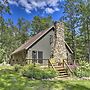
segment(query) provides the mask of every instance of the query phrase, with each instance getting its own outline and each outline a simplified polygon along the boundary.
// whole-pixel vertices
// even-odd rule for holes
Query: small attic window
[[[50,35],[50,44],[54,43],[53,42],[53,35]]]

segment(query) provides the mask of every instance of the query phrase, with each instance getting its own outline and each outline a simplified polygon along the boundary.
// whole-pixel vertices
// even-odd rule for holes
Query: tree
[[[78,7],[79,7],[79,11],[81,15],[80,17],[81,23],[81,29],[80,30],[83,36],[84,36],[83,41],[84,39],[83,43],[84,41],[85,50],[85,54],[86,52],[85,58],[88,59],[89,63],[90,61],[90,0],[84,0],[86,1],[81,1]]]
[[[3,14],[8,13],[10,13],[10,9],[8,5],[8,2],[4,0],[5,1],[0,1],[0,22],[1,20],[0,25],[0,53],[1,51],[0,58],[0,62],[1,62],[5,59],[6,55],[5,57],[6,52],[5,54],[5,49],[3,48],[3,44],[5,44],[4,40],[3,39],[4,33],[6,28],[5,25],[5,21],[3,17]]]
[[[81,59],[90,61],[90,11],[89,13],[90,9],[90,0],[66,0],[65,2],[64,11],[65,9],[65,13],[64,15],[66,16],[62,17],[65,19],[63,19],[65,22],[66,28],[67,26],[66,30],[65,35],[66,33],[66,40],[72,48],[72,49],[74,52],[74,60],[75,58],[80,60]]]
[[[64,21],[66,22],[67,32],[69,33],[66,33],[66,39],[69,44],[71,47],[74,53],[73,54],[73,61],[75,61],[76,57],[76,31],[78,20],[78,15],[77,10],[79,9],[76,8],[77,4],[77,1],[75,0],[66,0],[64,7],[64,10],[65,16],[63,16]]]
[[[1,36],[4,31],[3,27],[4,25],[4,23],[3,14],[8,13],[10,14],[10,10],[7,0],[3,0],[5,1],[0,1],[0,16],[1,24],[0,22],[1,30]]]
[[[25,18],[19,18],[18,21],[17,25],[19,34],[19,39],[21,40],[21,44],[22,44],[29,38],[30,26],[30,22],[29,21],[24,19]]]
[[[35,16],[31,23],[31,34],[32,36],[38,33],[43,30],[47,29],[48,28],[52,25],[53,21],[51,16],[46,17],[44,18],[37,16]]]

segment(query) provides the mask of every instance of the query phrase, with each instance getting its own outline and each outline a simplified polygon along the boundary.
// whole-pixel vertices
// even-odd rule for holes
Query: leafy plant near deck
[[[89,77],[90,75],[90,64],[88,62],[82,61],[80,62],[80,66],[76,68],[75,72],[76,76],[81,77]]]
[[[17,64],[15,64],[13,69],[15,72],[19,72],[20,70],[21,68],[22,70],[22,66],[21,66]]]
[[[35,66],[37,67],[32,66],[26,67],[28,66],[24,67],[25,68],[22,72],[23,77],[24,76],[32,79],[32,78],[37,79],[43,79],[54,78],[56,76],[56,72],[52,69],[48,68],[44,69],[40,69],[42,68]]]

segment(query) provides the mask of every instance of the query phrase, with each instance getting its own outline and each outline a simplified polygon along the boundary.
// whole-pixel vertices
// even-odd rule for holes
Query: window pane
[[[42,51],[38,51],[38,60],[39,58],[38,63],[43,63],[43,52]]]
[[[34,61],[37,62],[37,51],[32,51],[32,55],[33,63]]]

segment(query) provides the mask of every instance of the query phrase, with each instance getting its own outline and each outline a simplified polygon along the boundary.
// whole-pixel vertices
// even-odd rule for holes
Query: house
[[[48,29],[46,30],[44,30],[39,33],[28,40],[13,52],[12,51],[10,63],[11,65],[15,64],[19,64],[23,65],[27,63],[29,63],[29,64],[34,62],[37,63],[44,64],[45,66],[48,62],[48,59],[53,58],[55,58],[56,62],[61,62],[61,64],[63,59],[67,59],[69,62],[73,62],[72,61],[71,57],[73,52],[70,48],[69,46],[64,39],[64,27],[63,23],[59,22],[56,23]]]

